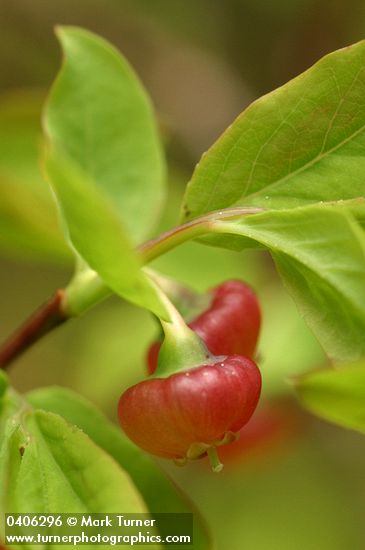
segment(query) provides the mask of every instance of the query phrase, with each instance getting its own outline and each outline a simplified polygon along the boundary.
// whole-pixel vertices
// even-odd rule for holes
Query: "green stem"
[[[183,318],[173,304],[163,292],[157,283],[156,288],[161,300],[164,304],[170,318],[170,322],[161,321],[161,323],[165,336],[158,358],[158,365],[154,374],[156,377],[169,375],[180,371],[204,364],[213,359],[210,353],[201,339],[188,327]],[[157,279],[152,272],[150,276],[152,280]]]
[[[78,316],[94,305],[112,294],[112,292],[106,285],[96,272],[86,267],[83,271],[76,272],[70,283],[65,290],[65,292],[62,307],[65,317],[74,317]]]
[[[212,231],[215,222],[222,220],[233,219],[241,217],[245,215],[250,215],[262,212],[262,209],[253,207],[238,207],[236,208],[229,208],[219,211],[215,211],[180,226],[178,226],[162,234],[155,239],[148,241],[139,247],[138,250],[141,254],[143,263],[148,263],[163,254],[185,242],[205,235]]]
[[[43,306],[35,314],[0,347],[0,368],[4,368],[29,347],[43,336],[68,319],[79,315],[113,293],[102,280],[97,273],[89,269],[83,268],[76,270],[75,275],[67,287],[57,291],[54,298]],[[143,264],[146,264],[168,251],[189,240],[206,235],[210,232],[218,232],[224,229],[221,221],[238,218],[247,215],[255,214],[263,211],[262,209],[253,207],[236,207],[210,213],[173,229],[162,234],[158,237],[143,244],[137,248]],[[170,330],[166,326],[167,333]]]
[[[200,293],[170,277],[150,268],[145,267],[144,270],[151,279],[152,277],[159,286],[179,311],[184,319],[188,323],[209,307],[212,298],[209,293]]]
[[[233,219],[262,212],[262,209],[253,207],[236,207],[210,213],[185,224],[176,227],[162,234],[155,239],[146,242],[139,246],[137,250],[139,253],[143,264],[147,264],[156,258],[175,248],[185,242],[208,234],[215,231],[215,224],[221,221]],[[90,270],[85,272],[78,272],[65,290],[64,310],[70,317],[79,315],[92,306],[111,294],[112,292],[94,271]]]

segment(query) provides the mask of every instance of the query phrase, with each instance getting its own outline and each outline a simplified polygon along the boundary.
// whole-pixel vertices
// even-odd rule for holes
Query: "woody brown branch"
[[[53,329],[66,321],[67,317],[62,310],[62,302],[64,294],[64,290],[60,289],[29,318],[24,322],[22,326],[5,341],[0,347],[0,368],[6,369],[8,365],[30,347],[31,345]]]

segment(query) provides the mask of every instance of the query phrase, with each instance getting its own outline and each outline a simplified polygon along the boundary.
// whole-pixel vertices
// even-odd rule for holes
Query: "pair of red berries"
[[[206,364],[185,369],[165,377],[159,377],[158,372],[154,375],[157,365],[160,342],[153,343],[148,354],[148,369],[152,377],[131,387],[121,396],[119,404],[119,416],[122,427],[131,440],[143,449],[155,455],[183,462],[209,454],[214,470],[220,471],[221,467],[216,454],[216,447],[236,439],[238,431],[248,422],[257,405],[261,388],[261,378],[259,370],[252,360],[260,328],[260,310],[255,293],[244,282],[234,280],[226,282],[211,290],[211,306],[188,325],[204,341],[208,352]]]

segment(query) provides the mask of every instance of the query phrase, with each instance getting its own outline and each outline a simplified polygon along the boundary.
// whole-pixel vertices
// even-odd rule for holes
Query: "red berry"
[[[254,353],[260,328],[261,318],[259,305],[255,294],[251,288],[240,280],[227,281],[215,288],[212,292],[213,298],[210,308],[194,320],[190,326],[203,340],[212,354],[229,355],[237,354],[251,357]]]
[[[237,354],[252,358],[254,354],[258,338],[261,321],[260,308],[254,291],[246,284],[238,280],[231,280],[223,283],[212,290],[212,301],[210,307],[196,318],[189,325],[205,343],[212,354],[217,355],[232,355]],[[161,344],[155,341],[149,349],[147,357],[148,372],[151,374],[156,370],[158,353]]]
[[[152,343],[148,350],[147,357],[147,369],[149,374],[153,374],[157,367],[158,359],[158,355],[160,350],[161,344],[161,342],[157,341]]]
[[[236,434],[248,421],[256,408],[261,388],[261,375],[254,362],[247,358],[235,355],[227,357],[218,357],[212,363],[181,371],[164,378],[151,378],[141,382],[126,390],[122,395],[119,402],[119,417],[122,427],[131,440],[143,449],[157,456],[179,460],[199,458],[219,445],[233,440]]]

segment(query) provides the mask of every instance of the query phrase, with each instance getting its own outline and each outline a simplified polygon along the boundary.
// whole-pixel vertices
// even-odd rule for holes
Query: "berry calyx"
[[[252,358],[255,351],[261,324],[261,315],[258,300],[253,290],[244,282],[237,280],[229,280],[219,285],[210,291],[211,295],[211,302],[208,308],[189,323],[189,327],[203,340],[211,353],[217,355],[240,355]],[[161,343],[155,341],[148,350],[147,361],[148,372],[151,374],[156,371],[158,355]]]
[[[261,388],[261,378],[259,370],[253,361],[244,357],[234,355],[226,357],[211,357],[208,363],[171,374],[163,378],[152,377],[133,386],[123,393],[119,402],[119,420],[125,432],[139,447],[156,456],[173,459],[179,463],[199,458],[207,454],[215,472],[222,468],[216,453],[216,448],[235,439],[237,433],[248,421],[256,408]]]

